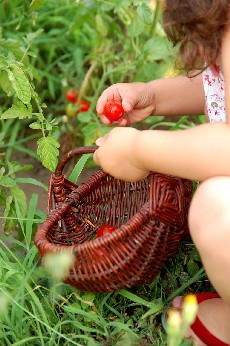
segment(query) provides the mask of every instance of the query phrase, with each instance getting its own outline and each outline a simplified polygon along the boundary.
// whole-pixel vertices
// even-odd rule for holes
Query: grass
[[[47,273],[44,268],[38,265],[37,250],[34,245],[18,241],[12,237],[0,236],[0,299],[1,303],[0,314],[0,331],[1,345],[44,345],[48,346],[61,345],[80,345],[129,346],[166,345],[166,334],[162,324],[161,315],[170,305],[171,301],[175,295],[199,291],[209,286],[197,253],[189,239],[182,242],[180,252],[162,268],[160,275],[149,284],[131,289],[105,294],[97,294],[89,292],[81,292],[70,286],[52,279]],[[28,231],[27,240],[31,235],[31,223],[27,222],[24,232]],[[183,341],[183,346],[187,345],[187,341]]]
[[[25,255],[25,247],[17,241],[11,249],[4,244],[4,239],[1,239],[1,280],[0,295],[6,299],[6,303],[1,310],[1,328],[0,336],[5,345],[91,345],[166,345],[166,335],[162,328],[159,314],[170,301],[170,297],[163,302],[165,282],[169,268],[164,268],[161,275],[150,284],[127,291],[125,290],[108,294],[97,294],[79,291],[67,285],[53,281],[42,268],[37,266],[36,250],[33,245]],[[190,285],[200,281],[203,276],[201,269],[188,283],[178,288],[177,293],[182,293],[189,289]],[[176,280],[173,272],[171,279],[171,283]]]

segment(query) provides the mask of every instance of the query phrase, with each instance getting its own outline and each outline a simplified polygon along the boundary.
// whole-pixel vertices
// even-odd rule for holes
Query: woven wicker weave
[[[58,252],[68,249],[75,255],[75,263],[64,281],[80,290],[99,292],[108,292],[140,285],[151,281],[157,275],[165,262],[177,252],[180,241],[188,232],[187,215],[192,193],[192,182],[188,180],[157,173],[150,173],[147,178],[134,183],[130,183],[115,179],[100,169],[79,186],[74,184],[64,177],[63,171],[66,164],[72,157],[94,152],[97,147],[81,147],[68,152],[60,161],[54,174],[51,176],[49,194],[48,216],[45,222],[41,224],[35,236],[35,242],[41,258],[46,254],[52,252]],[[109,235],[101,237],[96,237],[96,232],[99,227],[105,224],[116,226],[116,231]]]

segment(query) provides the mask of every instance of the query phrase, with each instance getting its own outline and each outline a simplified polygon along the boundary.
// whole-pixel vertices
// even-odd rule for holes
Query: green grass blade
[[[11,127],[10,132],[10,136],[8,140],[8,147],[6,149],[5,160],[9,162],[13,149],[15,149],[15,141],[17,137],[19,129],[20,129],[21,123],[21,122],[17,121],[19,122],[14,122],[14,125]]]
[[[80,158],[72,171],[69,177],[69,180],[74,183],[77,182],[78,179],[80,174],[82,171],[87,161],[90,157],[93,154],[85,154]]]
[[[43,341],[47,339],[48,341],[49,339],[48,337],[44,337],[44,335],[42,339],[41,338],[37,336],[30,336],[32,337],[28,337],[16,342],[10,345],[12,346],[16,346],[25,345],[27,341],[28,342],[31,342],[33,340],[39,340],[41,342],[43,339]],[[44,344],[45,343],[41,344],[44,345]]]
[[[25,230],[26,241],[28,245],[30,245],[32,240],[33,223],[33,219],[35,215],[36,209],[37,204],[38,196],[37,194],[32,194],[31,198],[29,202],[28,208],[27,217],[26,223]]]
[[[42,188],[47,191],[48,191],[48,189],[46,185],[37,180],[33,178],[17,178],[14,180],[18,183],[21,183],[32,184]]]
[[[195,275],[180,287],[176,290],[166,299],[165,304],[168,304],[174,298],[178,295],[179,295],[189,286],[198,280],[199,280],[203,277],[207,275],[206,274],[204,271],[204,268],[201,268]]]
[[[119,292],[117,293],[121,295],[126,298],[127,298],[136,303],[139,305],[142,305],[150,308],[155,307],[157,303],[155,302],[151,302],[147,301],[132,293],[126,290],[117,291]]]

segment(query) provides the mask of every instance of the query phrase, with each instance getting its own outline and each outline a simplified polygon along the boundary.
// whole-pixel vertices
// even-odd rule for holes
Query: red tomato
[[[79,107],[78,113],[79,111],[79,113],[82,112],[87,112],[89,110],[90,106],[90,102],[89,102],[85,100],[81,100]]]
[[[123,115],[124,114],[124,110],[120,101],[113,100],[107,102],[104,107],[104,112],[103,112],[106,117],[111,121],[116,121],[120,119]]]
[[[104,225],[100,227],[97,231],[97,236],[99,237],[107,235],[112,233],[117,229],[113,226],[109,225]]]
[[[77,89],[71,90],[73,89],[69,89],[68,91],[67,89],[66,96],[66,100],[72,103],[75,103],[77,101],[78,91]]]

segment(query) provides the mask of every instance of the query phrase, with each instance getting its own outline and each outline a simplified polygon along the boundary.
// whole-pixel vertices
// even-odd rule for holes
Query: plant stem
[[[152,25],[150,32],[151,37],[152,35],[153,37],[156,32],[156,29],[157,25],[161,12],[161,2],[162,1],[158,0],[156,1],[156,5],[155,10],[154,17]]]

